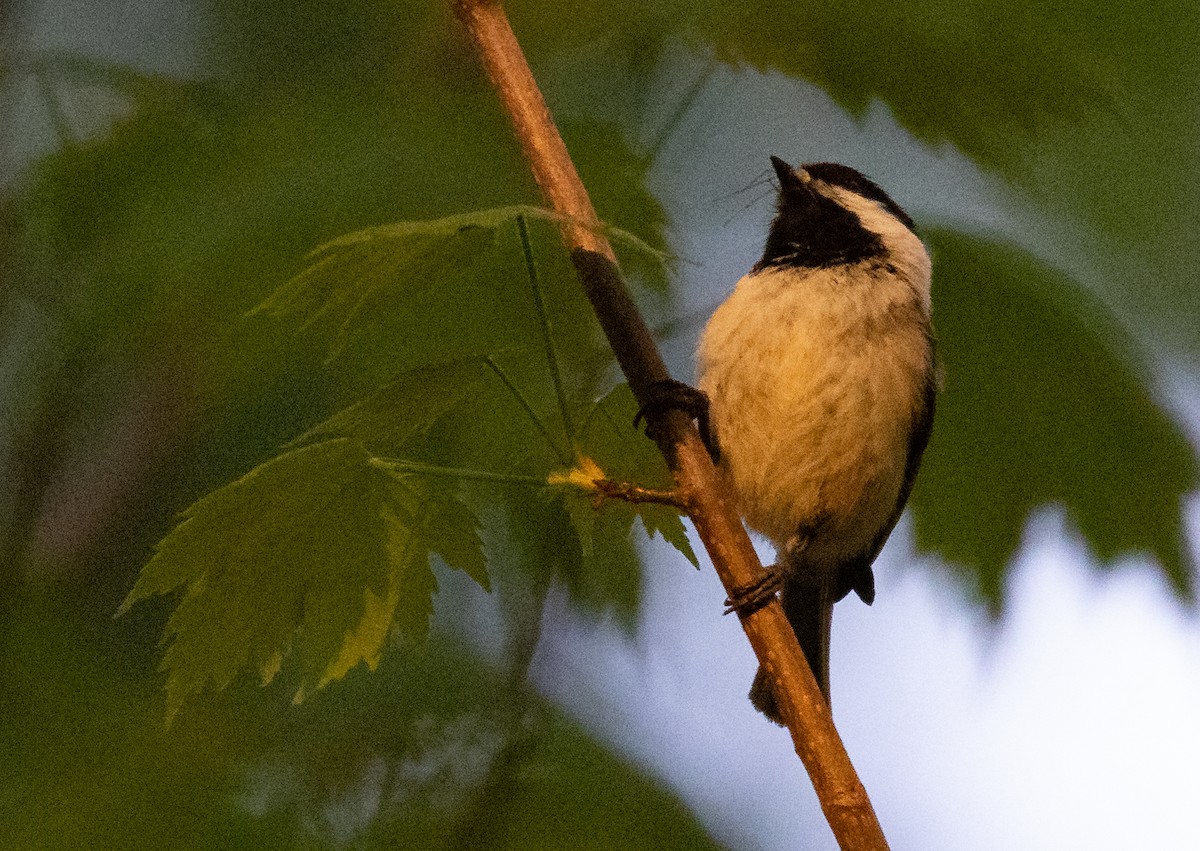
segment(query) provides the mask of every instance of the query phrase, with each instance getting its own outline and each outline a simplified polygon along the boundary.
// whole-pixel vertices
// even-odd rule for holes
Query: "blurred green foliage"
[[[542,480],[582,451],[613,475],[664,483],[653,448],[628,427],[633,411],[555,239],[553,223],[528,223],[545,320],[534,307],[525,252],[512,219],[469,227],[406,258],[386,241],[396,225],[537,202],[536,191],[494,98],[445,3],[209,2],[192,6],[204,68],[194,81],[163,79],[93,57],[7,54],[3,82],[14,92],[36,80],[39,109],[58,118],[55,150],[6,183],[0,222],[0,691],[0,821],[12,847],[470,847],[710,847],[691,814],[530,692],[524,681],[548,584],[561,581],[584,610],[632,624],[641,591],[634,521],[686,548],[680,527],[661,509],[608,505],[594,513],[588,496],[465,480],[436,494],[444,528],[472,533],[391,562],[416,570],[400,595],[380,524],[352,543],[302,506],[329,478],[300,476],[279,500],[247,489],[283,460],[351,454],[363,463],[325,472],[370,481],[352,525],[398,510],[390,482],[427,481],[383,458]],[[1175,1],[1153,12],[1100,4],[895,2],[726,4],[589,0],[572,6],[512,1],[508,11],[543,84],[602,219],[660,250],[668,246],[668,215],[646,186],[663,123],[655,112],[668,51],[778,71],[819,84],[855,115],[879,100],[919,139],[949,143],[1022,192],[1053,227],[1087,234],[1089,281],[1074,280],[1017,248],[946,230],[932,234],[938,326],[948,379],[914,504],[918,544],[940,552],[993,611],[1002,608],[1006,572],[1030,509],[1059,502],[1103,561],[1131,552],[1153,554],[1171,585],[1190,603],[1193,565],[1182,555],[1181,499],[1196,483],[1195,453],[1157,400],[1149,346],[1112,316],[1171,331],[1169,355],[1196,362],[1200,196],[1193,103],[1200,7]],[[169,704],[213,681],[229,689],[196,697],[165,732],[157,640],[182,596],[141,604],[118,622],[110,617],[189,504],[193,523],[234,506],[253,553],[244,575],[264,580],[265,601],[235,587],[241,627],[273,631],[269,643],[232,649],[236,631],[212,631],[222,672],[198,671]],[[442,563],[431,551],[479,576],[482,550],[505,626],[501,662],[484,663],[435,623],[428,645],[386,640],[393,620],[377,606],[394,595],[409,637],[422,633]],[[188,524],[160,550],[135,597],[216,580],[196,567],[219,554],[205,546],[171,564]],[[622,255],[649,314],[671,318],[674,296],[654,255],[635,249]],[[59,91],[103,91],[123,117],[99,134],[73,124]],[[237,672],[240,652],[256,654],[250,668],[284,666],[269,688]],[[353,232],[376,240],[336,244],[315,281],[309,251]],[[279,301],[298,280],[325,290],[316,303]],[[286,709],[297,688],[345,675],[313,700]],[[556,393],[541,341],[549,328],[563,391]],[[253,534],[256,524],[294,533],[277,549]],[[324,586],[339,600],[331,610],[307,593]],[[371,544],[379,562],[341,558]],[[273,310],[245,315],[274,292]]]
[[[288,693],[244,683],[190,712],[163,731],[157,684],[124,658],[129,635],[103,636],[60,595],[40,592],[20,601],[0,667],[6,697],[0,712],[0,745],[5,756],[0,812],[5,848],[248,848],[345,847],[484,848],[679,849],[715,849],[683,807],[514,680],[480,664],[466,648],[439,634],[421,648],[395,649],[374,673],[358,669],[324,699],[286,709]]]
[[[939,277],[936,327],[947,378],[927,459],[913,502],[919,542],[943,555],[997,610],[1003,601],[1005,565],[1019,543],[1024,521],[1036,508],[1051,503],[1065,506],[1069,519],[1105,561],[1131,551],[1152,554],[1181,598],[1191,599],[1195,585],[1180,523],[1182,496],[1196,485],[1195,451],[1152,400],[1150,372],[1132,342],[1099,305],[1046,266],[1012,248],[953,233],[937,232],[928,235]]]

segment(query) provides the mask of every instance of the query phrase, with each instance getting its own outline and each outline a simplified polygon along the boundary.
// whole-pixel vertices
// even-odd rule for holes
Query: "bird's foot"
[[[672,379],[665,379],[652,383],[648,389],[648,400],[639,410],[634,420],[635,429],[645,419],[647,424],[646,432],[648,437],[654,438],[651,420],[671,410],[681,411],[696,421],[700,436],[714,464],[720,461],[720,450],[711,427],[710,416],[710,403],[706,393],[685,383]]]
[[[765,569],[766,573],[755,581],[739,587],[725,601],[725,615],[735,612],[741,617],[745,617],[769,603],[775,596],[782,586],[785,573],[774,564]]]

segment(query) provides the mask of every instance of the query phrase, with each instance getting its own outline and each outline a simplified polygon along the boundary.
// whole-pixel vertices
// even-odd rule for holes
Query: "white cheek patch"
[[[930,292],[931,266],[928,252],[917,236],[902,222],[877,202],[836,186],[820,183],[821,192],[857,215],[865,228],[879,236],[901,276],[907,280],[927,316],[931,310],[931,296]]]

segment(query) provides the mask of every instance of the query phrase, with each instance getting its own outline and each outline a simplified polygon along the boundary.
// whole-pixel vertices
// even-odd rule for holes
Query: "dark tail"
[[[832,610],[835,599],[835,590],[830,581],[810,575],[786,578],[782,589],[781,603],[819,687],[827,702],[830,698],[829,661]],[[769,719],[779,725],[784,724],[778,703],[766,672],[760,666],[749,694],[752,704]]]

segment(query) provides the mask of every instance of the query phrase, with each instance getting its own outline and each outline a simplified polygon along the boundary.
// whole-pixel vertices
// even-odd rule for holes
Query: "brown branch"
[[[593,480],[592,484],[596,491],[597,506],[607,499],[616,499],[631,503],[649,503],[666,505],[686,512],[687,506],[677,490],[663,490],[647,488],[632,483],[605,479]]]
[[[494,0],[456,0],[457,11],[514,126],[515,133],[547,203],[564,216],[563,237],[594,310],[638,402],[645,405],[650,384],[670,377],[651,335],[620,275],[613,250],[598,228],[599,221],[500,4]],[[842,849],[884,849],[888,847],[865,790],[855,772],[823,698],[777,601],[741,618],[742,625],[761,664],[769,671],[797,753],[809,774],[831,827]],[[690,420],[681,412],[668,412],[654,422],[654,433],[675,477],[678,493],[729,595],[763,576],[763,571],[733,504]]]

